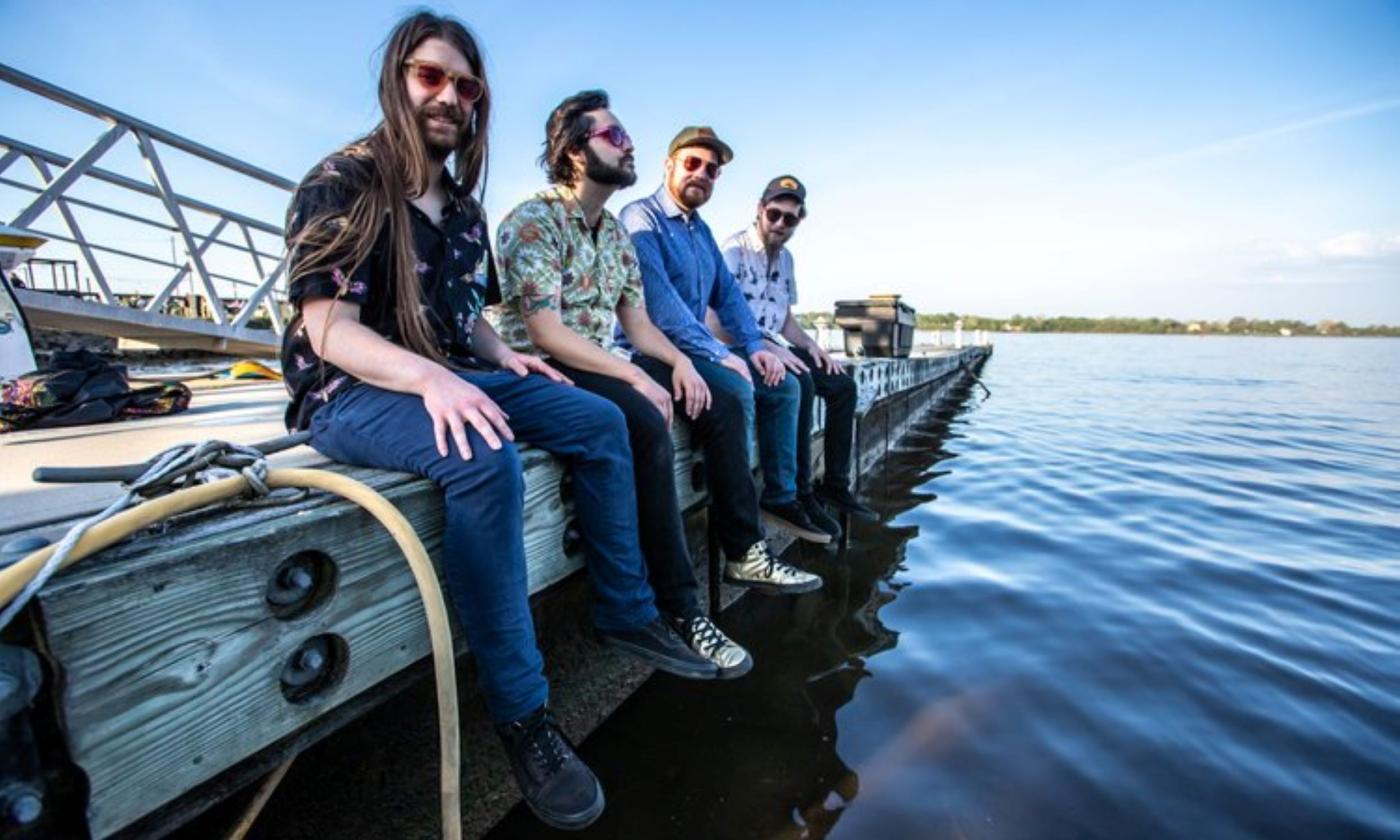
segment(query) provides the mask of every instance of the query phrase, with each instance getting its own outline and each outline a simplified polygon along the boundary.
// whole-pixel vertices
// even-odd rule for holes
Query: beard
[[[601,185],[625,188],[634,185],[638,178],[632,163],[632,155],[625,155],[617,165],[611,165],[602,160],[589,146],[584,145],[582,149],[585,159],[585,177]]]
[[[467,129],[463,113],[457,105],[447,105],[437,102],[430,102],[417,110],[415,116],[418,127],[428,153],[438,160],[445,160],[457,149],[465,135]],[[449,121],[449,126],[433,123],[434,119]]]
[[[784,244],[791,238],[793,231],[789,230],[780,232],[770,229],[762,231],[762,238],[767,246],[771,248],[776,248]]]
[[[682,203],[689,209],[693,210],[698,208],[707,202],[711,195],[712,185],[693,179],[685,179],[681,183],[677,194]]]

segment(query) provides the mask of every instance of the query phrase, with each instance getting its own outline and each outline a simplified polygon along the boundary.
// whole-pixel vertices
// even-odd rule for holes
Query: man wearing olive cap
[[[760,455],[765,483],[760,506],[765,516],[810,542],[827,543],[831,537],[808,518],[796,498],[796,435],[801,386],[768,347],[698,208],[707,202],[724,165],[732,161],[733,151],[707,126],[690,126],[679,132],[669,145],[664,182],[653,195],[626,205],[619,216],[637,251],[648,315],[674,345],[689,356],[713,392],[731,394],[745,406],[747,416],[758,415],[759,424],[787,430],[786,436],[760,436]],[[706,312],[713,309],[734,347],[725,346],[706,325]],[[618,343],[626,348],[625,336],[617,334]]]

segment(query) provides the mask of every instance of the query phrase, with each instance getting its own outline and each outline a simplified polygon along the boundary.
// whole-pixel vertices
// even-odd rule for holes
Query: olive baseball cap
[[[790,175],[782,175],[769,182],[762,195],[761,202],[765,204],[777,198],[786,196],[794,198],[801,204],[805,204],[806,190],[804,185],[797,179]]]
[[[668,149],[668,156],[673,155],[679,149],[692,146],[701,146],[709,149],[716,153],[719,157],[721,165],[727,165],[733,158],[733,152],[730,146],[719,139],[711,127],[707,126],[687,126],[680,131],[671,142]]]

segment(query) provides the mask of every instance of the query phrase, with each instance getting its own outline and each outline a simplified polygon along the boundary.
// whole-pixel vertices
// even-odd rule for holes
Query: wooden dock
[[[364,510],[315,494],[293,503],[192,514],[91,557],[49,582],[31,612],[34,641],[52,672],[35,721],[50,720],[59,737],[41,744],[48,778],[70,763],[86,778],[81,823],[93,837],[148,836],[168,831],[427,672],[428,634],[413,579],[391,539]],[[54,536],[79,513],[100,507],[112,488],[51,491],[16,486],[15,466],[138,461],[171,442],[218,437],[246,442],[280,435],[280,386],[265,386],[257,393],[226,388],[208,399],[234,405],[233,414],[200,413],[200,399],[186,416],[106,426],[96,438],[93,429],[24,434],[4,443],[7,483],[0,491],[7,513],[3,540],[26,534]],[[866,360],[853,364],[861,395],[857,429],[858,471],[864,473],[895,443],[913,418],[966,380],[987,359],[988,348],[945,349],[909,359]],[[552,456],[524,446],[527,562],[535,603],[586,604],[586,583],[565,470]],[[273,465],[323,466],[353,475],[383,493],[409,517],[435,560],[441,552],[441,496],[429,482],[410,475],[337,466],[304,449],[277,457]],[[514,802],[503,758],[479,737],[490,728],[465,724],[464,748],[469,825],[488,826]],[[616,657],[598,657],[600,671],[584,678],[602,687],[575,704],[556,687],[554,700],[574,737],[583,737],[648,675]],[[676,424],[676,477],[698,565],[707,568],[704,472],[682,423]],[[584,631],[583,609],[551,609],[540,622]],[[143,425],[145,452],[107,444]],[[552,640],[550,626],[539,631],[549,659],[568,655],[569,644]],[[53,459],[55,442],[81,453],[70,460]],[[714,589],[723,606],[741,593]],[[481,716],[478,704],[464,703],[464,716]]]

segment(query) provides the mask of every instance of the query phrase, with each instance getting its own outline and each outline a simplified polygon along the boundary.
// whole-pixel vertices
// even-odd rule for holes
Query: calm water
[[[1003,336],[983,376],[995,396],[972,395],[958,412],[929,417],[885,474],[867,478],[867,489],[887,521],[860,528],[847,555],[808,550],[799,559],[828,578],[827,589],[798,599],[750,599],[725,623],[757,656],[755,673],[735,683],[700,685],[656,676],[582,747],[608,788],[609,810],[587,837],[1280,838],[1400,837],[1400,341],[1141,337]],[[535,837],[549,832],[519,808],[492,837]]]

